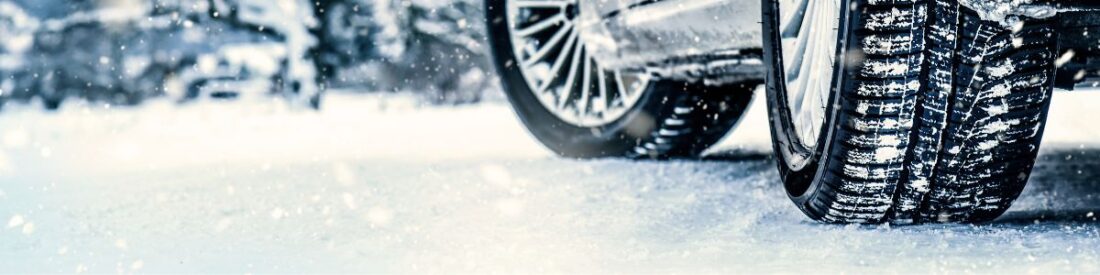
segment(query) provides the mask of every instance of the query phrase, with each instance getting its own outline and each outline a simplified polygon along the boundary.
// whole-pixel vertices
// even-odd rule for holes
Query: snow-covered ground
[[[1100,94],[1062,93],[1055,97],[1043,154],[1027,191],[1007,216],[989,225],[855,226],[826,225],[808,221],[787,199],[777,182],[760,99],[742,126],[704,161],[571,160],[555,157],[530,138],[507,107],[500,103],[457,108],[416,108],[405,98],[331,95],[323,112],[285,110],[280,103],[201,104],[179,107],[163,101],[132,109],[68,106],[56,114],[20,107],[0,113],[0,272],[333,272],[358,271],[450,273],[461,272],[800,272],[935,272],[1100,273],[1100,181],[1100,125],[1094,119]]]

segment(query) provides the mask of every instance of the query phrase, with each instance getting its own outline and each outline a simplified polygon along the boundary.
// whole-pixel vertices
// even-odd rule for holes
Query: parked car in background
[[[286,48],[276,43],[261,44],[224,45],[212,53],[200,54],[188,63],[188,69],[181,70],[175,75],[166,80],[166,90],[171,98],[176,98],[183,102],[189,102],[202,99],[234,100],[244,98],[256,100],[270,98],[270,94],[293,89],[291,81],[287,81]]]
[[[484,24],[478,19],[483,18],[482,0],[328,0],[317,2],[321,25],[318,35],[321,40],[318,55],[323,81],[332,87],[357,87],[361,89],[380,91],[411,91],[421,95],[425,102],[433,104],[461,104],[479,102],[483,93],[495,87],[486,48]]]
[[[791,200],[809,217],[826,222],[863,223],[977,222],[991,220],[1006,211],[1027,181],[1038,150],[1053,88],[1095,84],[1089,78],[1096,76],[1100,4],[1085,0],[988,1],[966,0],[619,0],[597,1],[555,0],[486,0],[489,39],[504,89],[518,115],[533,135],[553,151],[567,157],[601,157],[668,158],[697,156],[736,125],[759,83],[765,83],[772,136],[781,178]]]
[[[21,33],[4,45],[19,51],[6,50],[4,56],[9,66],[0,67],[0,75],[5,75],[4,87],[12,92],[0,96],[7,101],[41,101],[49,109],[57,108],[65,100],[75,98],[118,105],[134,105],[150,97],[171,96],[182,102],[205,98],[237,98],[240,93],[283,96],[300,105],[319,106],[321,90],[311,56],[317,41],[310,34],[311,22],[306,20],[281,20],[301,12],[309,14],[313,11],[305,0],[255,1],[245,0],[77,2],[46,0],[3,2],[0,6],[0,17],[22,25],[4,30]],[[215,88],[207,83],[217,83],[225,91],[211,92]]]
[[[201,90],[195,83],[218,82],[227,87],[270,80],[280,82],[264,84],[274,89],[263,92],[298,104],[319,107],[322,92],[331,89],[364,93],[397,91],[418,94],[429,104],[462,104],[480,101],[483,93],[495,86],[484,46],[485,30],[478,18],[483,18],[480,0],[443,1],[361,0],[202,0],[194,1],[172,0],[69,1],[55,0],[5,0],[0,19],[11,13],[30,19],[16,22],[26,26],[9,28],[5,32],[23,32],[4,43],[14,46],[24,40],[23,51],[2,53],[10,60],[36,59],[44,64],[20,63],[0,68],[0,74],[12,91],[0,99],[19,102],[41,101],[52,107],[72,98],[117,104],[135,104],[149,97],[176,96],[181,103],[201,99],[209,93],[188,93],[181,85]],[[220,53],[221,48],[267,47],[272,45],[283,47],[279,63],[283,66],[276,77],[251,73],[229,77],[225,69],[203,78],[194,70],[201,60],[219,59],[215,63],[226,65],[233,62]],[[116,57],[129,59],[131,65],[149,64],[150,74],[128,70],[138,76],[123,75]],[[254,94],[257,87],[248,87],[250,91],[231,91],[215,92],[220,99],[235,98],[242,93]],[[167,87],[125,87],[138,83],[169,83]],[[179,84],[180,77],[186,70],[192,84]],[[65,68],[65,59],[80,62],[73,68]],[[100,57],[105,57],[111,64],[99,64]],[[75,47],[87,43],[90,48]],[[81,88],[75,84],[92,84]]]

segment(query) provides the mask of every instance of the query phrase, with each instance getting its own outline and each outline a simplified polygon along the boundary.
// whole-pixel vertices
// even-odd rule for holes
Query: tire
[[[877,223],[980,222],[992,220],[1005,212],[1025,186],[1038,153],[1054,83],[1056,43],[1052,21],[1030,20],[1011,29],[980,19],[977,14],[952,0],[842,0],[840,14],[835,67],[818,144],[808,149],[796,138],[786,95],[777,2],[766,0],[764,5],[765,60],[770,62],[767,91],[774,145],[782,180],[790,198],[806,215],[818,221],[841,223]]]
[[[517,59],[515,54],[505,1],[501,0],[486,1],[486,13],[494,64],[498,71],[504,92],[521,121],[537,140],[561,156],[580,158],[611,157],[651,158],[661,159],[698,156],[709,146],[716,142],[735,126],[750,103],[753,91],[760,82],[718,86],[707,86],[702,84],[654,79],[639,82],[643,85],[634,104],[625,107],[616,119],[590,124],[577,123],[558,114],[540,99]],[[613,81],[623,81],[617,73],[601,70],[593,59],[592,72],[616,77]],[[569,80],[561,86],[576,87]],[[552,50],[565,52],[566,46]],[[571,39],[566,39],[563,45],[569,44]]]

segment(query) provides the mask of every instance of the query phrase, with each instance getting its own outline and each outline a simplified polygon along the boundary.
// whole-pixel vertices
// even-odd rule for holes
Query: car
[[[258,95],[280,95],[298,106],[320,107],[322,86],[317,82],[312,49],[318,43],[310,33],[311,17],[297,15],[312,9],[293,8],[310,5],[306,0],[228,0],[178,1],[138,3],[48,0],[19,0],[0,3],[0,26],[6,39],[0,46],[0,103],[41,101],[46,109],[58,109],[66,99],[76,98],[113,105],[136,105],[150,97],[169,96],[183,103],[202,98],[234,98]],[[286,21],[290,17],[303,19]]]
[[[258,101],[268,99],[270,94],[285,90],[277,85],[287,82],[280,80],[286,78],[286,48],[281,42],[257,43],[230,44],[222,45],[214,52],[201,54],[195,57],[189,69],[182,70],[166,81],[166,90],[171,98],[176,98],[181,102],[190,102],[207,98],[224,100],[247,99]]]
[[[989,221],[1003,214],[1024,188],[1035,162],[1054,87],[1096,86],[1100,5],[1090,0],[617,0],[593,1],[561,0],[487,0],[486,13],[489,41],[504,90],[517,115],[534,137],[561,156],[581,158],[616,157],[665,159],[695,157],[738,124],[758,84],[764,84],[774,150],[781,179],[789,198],[811,219],[836,223],[920,223]]]

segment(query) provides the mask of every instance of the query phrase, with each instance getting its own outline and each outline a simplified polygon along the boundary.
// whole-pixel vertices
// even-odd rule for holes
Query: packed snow
[[[288,109],[282,102],[199,103],[181,106],[166,101],[125,108],[68,104],[55,114],[28,107],[9,108],[0,114],[0,271],[15,273],[74,272],[211,272],[230,273],[317,272],[479,273],[490,272],[649,272],[926,273],[930,272],[989,273],[1100,273],[1100,184],[1095,167],[1100,164],[1100,128],[1085,115],[1100,96],[1081,92],[1055,95],[1043,152],[1027,190],[1010,213],[993,224],[973,225],[868,226],[820,224],[806,219],[785,197],[772,159],[762,99],[757,101],[741,126],[703,161],[564,160],[551,154],[528,135],[507,106],[500,102],[464,107],[419,107],[411,97],[329,95],[321,112]]]

